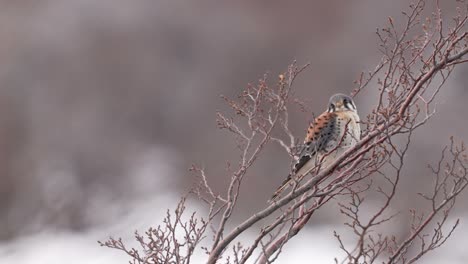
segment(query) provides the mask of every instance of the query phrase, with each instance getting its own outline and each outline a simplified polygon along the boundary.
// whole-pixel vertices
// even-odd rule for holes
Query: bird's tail
[[[287,177],[277,189],[268,202],[271,203],[275,202],[279,197],[280,195],[285,189],[293,184],[292,174],[289,174]]]

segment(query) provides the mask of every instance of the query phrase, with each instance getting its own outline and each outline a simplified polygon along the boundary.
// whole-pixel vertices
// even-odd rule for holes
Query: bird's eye
[[[350,105],[352,105],[351,101],[347,99],[343,99],[343,105],[348,108],[350,108]]]
[[[347,109],[348,108],[350,110],[355,110],[355,107],[351,100],[345,99],[344,98],[343,103]]]

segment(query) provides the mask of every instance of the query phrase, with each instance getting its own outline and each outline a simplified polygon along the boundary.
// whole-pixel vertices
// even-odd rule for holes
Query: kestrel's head
[[[329,101],[328,112],[350,111],[356,112],[356,107],[351,97],[348,96],[344,94],[336,94],[331,97]]]

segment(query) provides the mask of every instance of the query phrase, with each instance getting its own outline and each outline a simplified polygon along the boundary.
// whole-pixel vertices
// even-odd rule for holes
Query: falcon
[[[354,146],[360,138],[361,132],[359,122],[359,117],[354,103],[351,97],[343,94],[335,94],[330,98],[327,111],[318,116],[309,127],[298,159],[292,171],[273,195],[270,201],[275,201],[282,192],[288,187],[299,181],[311,171],[326,167],[342,154],[346,150]]]

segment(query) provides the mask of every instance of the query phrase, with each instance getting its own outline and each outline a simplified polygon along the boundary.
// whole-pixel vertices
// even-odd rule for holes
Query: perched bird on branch
[[[328,110],[317,117],[309,127],[301,150],[297,162],[294,166],[293,171],[275,192],[270,201],[275,201],[278,197],[288,186],[292,186],[294,182],[298,182],[306,175],[314,170],[317,171],[321,168],[325,168],[346,150],[355,145],[360,138],[360,132],[359,117],[357,113],[356,107],[351,97],[343,94],[335,94],[330,98],[329,103]]]

